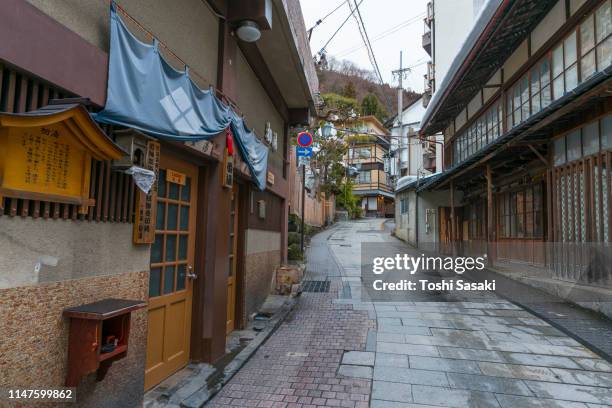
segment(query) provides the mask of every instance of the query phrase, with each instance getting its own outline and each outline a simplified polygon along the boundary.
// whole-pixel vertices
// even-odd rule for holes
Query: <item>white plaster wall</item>
[[[531,33],[531,51],[534,53],[539,50],[544,43],[558,30],[565,21],[565,2],[562,0],[558,0],[556,4],[535,28]]]
[[[434,26],[432,35],[433,47],[432,51],[435,73],[436,83],[440,84],[448,71],[452,62],[472,27],[477,13],[474,6],[479,7],[479,3],[472,0],[433,0],[434,12]]]
[[[519,46],[511,55],[505,62],[503,66],[504,72],[504,76],[507,80],[518,71],[521,66],[527,62],[528,58],[528,41],[526,38]]]
[[[105,223],[26,218],[1,216],[0,224],[0,288],[16,287],[41,283],[96,276],[145,271],[149,271],[150,245],[132,245],[133,224]]]
[[[468,104],[468,108],[467,109],[469,118],[473,117],[474,115],[482,105],[482,101],[480,92],[478,92],[472,99]]]

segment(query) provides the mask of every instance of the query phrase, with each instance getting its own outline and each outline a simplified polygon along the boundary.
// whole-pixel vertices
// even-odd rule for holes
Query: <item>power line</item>
[[[387,106],[388,110],[392,108],[392,104],[384,88],[384,82],[374,53],[362,18],[358,3],[354,0],[355,4],[355,9],[357,12],[357,16],[355,17],[360,33],[368,51],[368,55],[375,71],[378,76],[379,81],[381,86],[381,90],[386,101]],[[351,5],[350,0],[346,0],[348,1],[350,7]]]
[[[351,7],[351,12],[342,23],[336,30],[325,44],[318,53],[320,54],[324,53],[325,49],[333,39],[354,13],[354,11]],[[360,4],[365,0],[360,0],[359,4]]]
[[[426,13],[422,13],[402,22],[395,26],[378,34],[373,38],[372,42],[375,42],[388,36],[421,20],[421,19]],[[359,44],[343,50],[336,54],[337,57],[341,57],[352,53],[365,47],[365,44]]]
[[[339,5],[320,19],[319,18],[311,28],[307,30],[309,40],[310,40],[312,33],[312,31],[326,19],[334,13],[339,9],[345,4],[344,0],[339,4]]]

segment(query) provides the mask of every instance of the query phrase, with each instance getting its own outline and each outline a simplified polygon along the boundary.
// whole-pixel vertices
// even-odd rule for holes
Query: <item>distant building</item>
[[[355,167],[359,172],[356,178],[353,193],[361,198],[361,205],[365,216],[393,217],[394,211],[394,201],[392,184],[389,174],[389,161],[388,157],[390,144],[388,131],[376,117],[372,116],[359,117],[355,122],[349,123],[345,126],[360,133],[347,136],[350,141],[346,159],[346,166]]]
[[[427,106],[431,97],[437,90],[437,81],[441,81],[448,71],[455,56],[463,43],[484,3],[484,0],[431,0],[427,6],[427,14],[424,19],[425,31],[422,37],[422,46],[433,59],[428,64],[428,70],[425,76],[425,83],[423,99],[423,106]]]

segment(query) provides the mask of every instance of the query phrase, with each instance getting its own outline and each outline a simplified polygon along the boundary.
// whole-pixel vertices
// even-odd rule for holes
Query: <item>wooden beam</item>
[[[454,182],[452,179],[450,182],[450,209],[451,231],[451,245],[455,238],[455,203],[454,205],[455,199],[454,195],[455,190],[454,186]]]
[[[531,144],[527,144],[527,145],[536,156],[548,167],[549,164],[547,159],[534,147]]]
[[[494,242],[496,241],[495,232],[495,226],[494,207],[495,209],[493,194],[493,179],[491,166],[487,165],[485,169],[486,180],[487,182],[486,188],[487,194],[487,252],[488,262],[492,265],[496,256],[496,247]]]

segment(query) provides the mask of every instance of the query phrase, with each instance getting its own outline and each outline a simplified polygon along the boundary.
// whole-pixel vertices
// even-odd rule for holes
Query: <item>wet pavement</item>
[[[381,219],[340,223],[313,238],[308,254],[307,281],[327,280],[331,282],[329,293],[303,293],[291,315],[209,405],[214,406],[301,407],[327,406],[418,407],[571,407],[592,408],[612,405],[612,365],[574,339],[523,308],[490,292],[440,292],[415,296],[407,292],[405,300],[390,302],[372,302],[362,295],[361,270],[361,242],[382,242],[380,256],[392,256],[398,252],[410,252],[407,246],[390,235]]]

